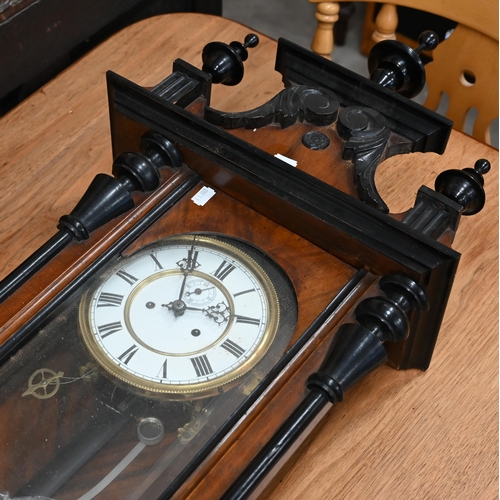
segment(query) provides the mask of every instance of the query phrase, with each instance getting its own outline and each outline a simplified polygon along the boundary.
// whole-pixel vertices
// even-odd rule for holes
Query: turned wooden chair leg
[[[317,10],[315,16],[318,21],[318,26],[311,45],[312,51],[329,59],[331,59],[331,54],[334,48],[334,42],[333,29],[334,23],[338,20],[340,7],[338,2],[325,2],[321,0],[309,0],[309,2],[317,4]]]
[[[373,40],[377,43],[386,40],[395,40],[396,36],[395,34],[398,23],[397,5],[389,4],[384,4],[378,14],[375,21],[376,28],[372,36]]]

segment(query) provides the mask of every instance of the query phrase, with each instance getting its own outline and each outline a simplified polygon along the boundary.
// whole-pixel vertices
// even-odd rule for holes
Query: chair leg
[[[396,36],[395,34],[398,23],[397,5],[389,4],[384,4],[378,14],[375,21],[376,29],[372,36],[373,40],[377,43],[384,40],[395,40]]]
[[[309,2],[318,4],[315,16],[318,21],[317,29],[313,39],[311,47],[314,52],[331,60],[331,53],[333,52],[334,46],[333,25],[338,20],[340,7],[338,2],[325,2],[321,0],[309,0]]]
[[[339,18],[337,22],[335,23],[333,35],[334,35],[334,45],[339,46],[344,46],[346,39],[349,26],[349,21],[356,11],[355,2],[341,2],[340,5]]]

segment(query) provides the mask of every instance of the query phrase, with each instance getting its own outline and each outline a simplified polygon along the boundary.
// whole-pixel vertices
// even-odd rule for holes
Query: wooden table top
[[[446,169],[472,167],[476,159],[486,157],[493,165],[486,178],[487,205],[479,215],[462,219],[453,247],[463,254],[431,366],[427,372],[412,370],[402,373],[384,366],[350,391],[345,401],[332,410],[318,432],[271,495],[271,499],[451,499],[498,499],[498,152],[458,132],[453,132],[445,155],[417,154],[394,157],[380,166],[376,179],[379,191],[393,212],[408,210],[420,185],[432,186],[437,174]],[[0,175],[2,191],[0,202],[0,276],[5,276],[55,232],[59,216],[70,212],[93,177],[100,172],[110,173],[112,162],[105,77],[108,68],[143,86],[153,86],[170,73],[173,59],[179,57],[201,68],[201,50],[207,42],[241,40],[251,30],[229,20],[197,14],[172,14],[144,21],[122,31],[91,52],[0,120]],[[280,75],[274,71],[276,42],[262,35],[260,45],[250,52],[242,84],[235,87],[213,86],[212,105],[220,110],[243,110],[262,104],[283,88]]]

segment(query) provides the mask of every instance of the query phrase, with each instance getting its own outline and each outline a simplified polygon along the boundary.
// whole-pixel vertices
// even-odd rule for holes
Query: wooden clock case
[[[424,187],[419,193],[413,209],[404,214],[390,214],[376,190],[374,179],[377,164],[387,157],[408,152],[443,152],[451,130],[451,122],[287,41],[280,40],[275,68],[282,74],[286,92],[298,87],[324,89],[338,99],[338,112],[332,122],[318,125],[309,121],[307,104],[273,105],[254,114],[229,115],[209,109],[210,121],[205,118],[210,102],[211,76],[178,59],[174,64],[173,74],[152,89],[145,89],[113,73],[108,73],[108,85],[113,157],[129,151],[141,151],[144,134],[153,131],[173,142],[183,162],[161,170],[162,186],[152,193],[133,193],[135,208],[94,231],[89,240],[71,244],[4,302],[0,310],[2,351],[4,359],[26,342],[62,302],[117,253],[125,255],[158,238],[186,232],[216,232],[240,238],[263,250],[284,269],[294,286],[298,304],[298,325],[285,355],[252,391],[239,409],[170,485],[159,479],[145,492],[145,498],[162,497],[221,497],[264,444],[296,408],[307,392],[306,379],[321,367],[339,324],[356,322],[355,307],[366,298],[383,294],[377,285],[381,276],[396,274],[410,278],[424,289],[430,306],[427,311],[410,313],[410,334],[406,341],[386,346],[390,364],[399,369],[428,368],[460,256],[449,247],[464,207],[443,195]],[[300,141],[311,130],[327,136],[333,146],[315,151]],[[201,208],[190,199],[205,184],[213,188],[217,195]],[[350,126],[344,110],[350,110],[370,123],[365,133]],[[276,151],[298,160],[299,168],[294,168],[273,156]],[[279,123],[282,116],[291,116],[290,123]],[[247,128],[233,128],[248,119]]]

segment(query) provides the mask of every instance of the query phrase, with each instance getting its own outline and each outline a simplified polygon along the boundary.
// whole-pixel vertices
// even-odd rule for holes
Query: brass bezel
[[[104,369],[106,374],[122,385],[136,393],[151,397],[161,397],[167,399],[193,399],[213,396],[228,389],[236,381],[255,367],[268,351],[276,336],[280,321],[280,309],[279,300],[273,284],[265,271],[254,259],[232,244],[217,238],[217,235],[209,236],[202,234],[183,234],[162,239],[150,245],[145,246],[122,260],[105,274],[96,286],[86,292],[80,301],[79,312],[79,320],[81,336],[87,349],[99,365]],[[260,343],[251,355],[231,372],[210,380],[183,385],[162,383],[146,380],[123,369],[109,358],[96,340],[91,325],[91,304],[97,291],[106,279],[123,266],[124,260],[134,259],[154,248],[164,247],[176,244],[192,244],[194,240],[198,246],[211,247],[237,261],[246,268],[259,283],[265,297],[269,320]],[[203,276],[206,280],[206,274],[197,272],[196,275]],[[231,328],[225,328],[226,333]],[[238,244],[236,238],[233,243]],[[225,241],[229,238],[224,236]]]

